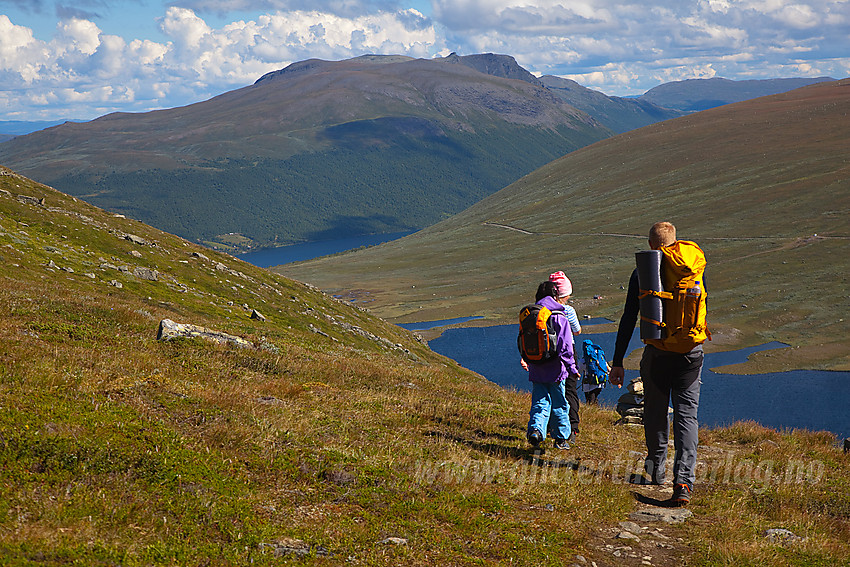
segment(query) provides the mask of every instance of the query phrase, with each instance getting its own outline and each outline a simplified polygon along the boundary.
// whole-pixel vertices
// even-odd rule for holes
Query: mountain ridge
[[[616,133],[621,133],[648,125],[660,121],[682,116],[685,112],[669,108],[664,108],[641,98],[631,98],[611,97],[585,87],[574,81],[554,76],[545,75],[540,78],[542,84],[560,96],[568,103],[594,117],[607,127]]]
[[[68,124],[0,143],[0,160],[20,171],[101,206],[131,215],[196,241],[224,244],[228,233],[240,233],[256,246],[323,238],[335,234],[387,232],[423,227],[459,210],[543,163],[610,134],[609,130],[536,83],[480,73],[474,66],[489,65],[504,74],[520,73],[513,58],[502,56],[466,59],[426,60],[371,56],[336,62],[310,60],[266,76],[254,84],[189,106],[135,115],[112,114],[84,124]],[[406,207],[387,211],[379,206],[389,200],[406,203]],[[203,195],[204,206],[199,207],[195,195]]]
[[[304,60],[260,77],[254,84],[188,106],[139,114],[114,113],[85,123],[67,123],[0,143],[0,162],[67,192],[200,243],[237,252],[284,244],[345,236],[416,230],[444,219],[554,159],[611,135],[681,115],[681,111],[660,108],[644,100],[609,97],[558,77],[535,77],[508,55],[492,54],[454,55],[427,60],[400,56],[366,55],[343,61]]]
[[[707,79],[690,79],[665,83],[651,89],[638,98],[660,106],[688,112],[700,111],[722,105],[785,92],[820,82],[831,82],[837,80],[831,77],[759,79],[733,81],[725,78],[716,77]]]
[[[441,71],[455,79],[475,73],[475,80],[483,81],[488,90],[483,92],[467,89],[468,95],[454,102],[456,111],[477,112],[497,111],[508,121],[533,121],[547,125],[568,124],[574,119],[591,122],[588,117],[567,107],[561,116],[551,112],[548,105],[560,105],[560,98],[543,95],[523,85],[526,81],[511,83],[493,81],[506,77],[484,74],[467,65],[454,65],[446,60],[404,59],[401,63],[391,56],[380,56],[386,63],[378,66],[369,58],[358,58],[340,61],[309,60],[291,65],[282,71],[267,74],[252,85],[224,93],[205,101],[181,107],[137,114],[113,113],[86,123],[73,123],[48,129],[54,138],[64,129],[75,128],[102,135],[116,132],[129,137],[121,145],[161,153],[164,146],[170,146],[191,160],[200,143],[214,148],[206,158],[274,155],[287,158],[286,149],[277,148],[275,154],[265,154],[256,148],[251,155],[242,150],[228,152],[216,147],[230,136],[229,128],[250,140],[266,134],[278,135],[282,126],[293,132],[307,130],[303,140],[310,141],[309,131],[353,119],[382,118],[392,111],[392,107],[412,103],[424,118],[438,117],[442,124],[450,128],[460,127],[456,120],[448,120],[435,112],[435,105],[449,102],[443,93]],[[498,103],[511,101],[511,93],[533,93],[539,108],[520,108],[515,113],[508,103],[497,106],[483,97],[488,96]],[[255,116],[256,103],[270,101],[281,114],[272,119],[265,116]],[[370,110],[371,97],[383,97],[390,106],[377,112]],[[388,68],[397,72],[403,81],[397,88],[390,83],[395,75],[388,72]],[[280,82],[283,77],[287,90],[259,88]],[[88,143],[108,147],[115,142],[95,139]],[[319,93],[334,104],[323,98],[303,99],[307,93]],[[332,82],[335,88],[332,96],[321,88]],[[164,129],[175,133],[162,140],[158,134]],[[46,136],[40,136],[31,143],[45,143],[51,140]],[[349,82],[361,73],[370,81]],[[310,107],[319,107],[321,111],[307,112]],[[313,122],[313,115],[322,116],[321,121]],[[361,107],[357,113],[352,105]]]

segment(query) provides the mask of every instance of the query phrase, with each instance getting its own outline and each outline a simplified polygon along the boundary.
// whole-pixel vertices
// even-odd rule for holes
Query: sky
[[[400,54],[421,58],[482,53],[507,54],[535,75],[557,75],[612,96],[637,96],[662,83],[689,79],[720,77],[735,80],[826,76],[838,79],[850,76],[850,0],[228,0],[178,0],[165,2],[137,0],[0,0],[0,120],[87,120],[113,112],[139,112],[187,105],[251,84],[264,74],[308,58],[339,60],[366,54]]]

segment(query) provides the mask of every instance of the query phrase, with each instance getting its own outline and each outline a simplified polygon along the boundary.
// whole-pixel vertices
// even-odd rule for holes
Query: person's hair
[[[676,240],[676,228],[672,223],[665,221],[654,223],[649,232],[649,239],[652,246],[667,246],[674,243]]]
[[[550,281],[544,281],[539,284],[536,295],[535,301],[539,301],[545,297],[551,297],[557,299],[558,297],[558,290],[557,286],[554,282]]]

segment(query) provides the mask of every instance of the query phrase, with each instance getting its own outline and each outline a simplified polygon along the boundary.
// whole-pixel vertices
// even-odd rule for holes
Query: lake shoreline
[[[805,429],[813,431],[828,431],[838,436],[850,436],[850,415],[844,410],[850,402],[850,372],[827,370],[800,370],[747,374],[730,374],[723,369],[732,366],[739,367],[756,354],[781,351],[790,348],[787,344],[775,341],[760,345],[730,350],[707,352],[702,377],[700,423],[708,427],[719,427],[742,421],[753,421],[773,429]],[[516,326],[512,324],[484,326],[446,326],[437,338],[428,341],[429,347],[436,352],[481,375],[489,381],[509,390],[530,391],[527,375],[520,367],[516,343]],[[581,335],[575,336],[578,341],[589,339],[603,347],[610,363],[616,332],[595,332],[598,327],[607,327],[606,323],[602,325],[586,324]],[[637,364],[643,347],[636,330],[631,339],[626,366],[626,381],[638,376]],[[619,396],[626,391],[609,386],[600,394],[600,403],[608,407],[615,407]]]
[[[488,320],[482,315],[436,321],[425,321],[409,323],[393,323],[418,334],[427,341],[435,340],[445,332],[452,329],[470,328],[496,327],[513,324],[504,322]],[[779,370],[770,369],[764,370],[752,367],[760,364],[750,358],[743,362],[714,367],[714,369],[726,374],[741,376],[768,374],[780,372],[809,371],[834,372],[840,374],[849,371],[817,368],[791,368]],[[712,342],[708,342],[704,345],[706,354],[713,354],[751,349],[757,349],[762,345],[754,344],[737,343],[730,341],[725,341],[719,344]],[[593,333],[615,332],[617,323],[606,319],[606,322],[595,323],[581,322],[583,328],[590,327]],[[625,360],[626,367],[636,368],[639,361],[640,350],[628,354]],[[435,324],[443,321],[453,321],[457,319],[463,320],[455,323]],[[785,349],[794,347],[781,341],[772,341],[783,344]],[[759,355],[767,351],[754,350],[752,355]],[[414,328],[418,325],[428,325],[425,329]],[[605,319],[603,318],[594,318],[590,320]]]
[[[315,258],[334,255],[366,247],[376,246],[411,234],[415,231],[401,231],[389,233],[377,233],[353,236],[342,238],[313,241],[307,241],[278,246],[265,247],[237,254],[235,257],[261,268],[270,268],[296,262],[310,260]]]

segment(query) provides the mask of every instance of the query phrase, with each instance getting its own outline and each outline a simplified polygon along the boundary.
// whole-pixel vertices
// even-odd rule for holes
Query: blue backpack
[[[584,340],[582,349],[583,351],[583,360],[586,367],[585,375],[582,383],[599,385],[603,386],[607,382],[608,374],[608,365],[606,360],[604,351],[601,346],[595,344],[590,340]]]

